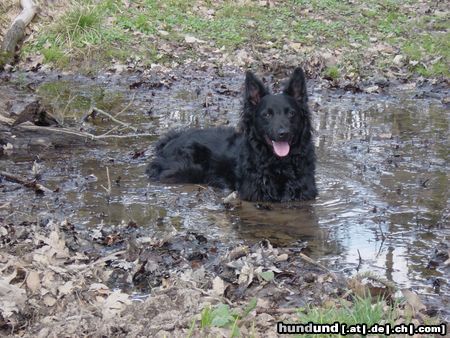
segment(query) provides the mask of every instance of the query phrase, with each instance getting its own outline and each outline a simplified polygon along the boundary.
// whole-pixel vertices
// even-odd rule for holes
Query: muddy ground
[[[163,36],[135,34],[136,44],[154,43],[159,53],[174,59],[165,63],[132,57],[105,64],[83,54],[87,50],[69,51],[70,67],[59,71],[40,54],[19,53],[16,62],[0,71],[0,335],[20,337],[99,337],[276,336],[276,323],[281,320],[299,323],[316,309],[350,308],[358,296],[381,297],[384,313],[393,310],[395,323],[431,324],[450,322],[449,225],[450,208],[449,181],[449,108],[448,79],[441,75],[427,78],[412,72],[418,64],[429,70],[446,58],[432,53],[420,62],[403,55],[404,51],[374,30],[368,49],[363,48],[357,60],[345,60],[346,48],[361,48],[357,43],[338,51],[326,45],[309,47],[287,40],[282,50],[268,43],[256,46],[249,44],[230,53],[192,37],[167,42]],[[167,129],[238,124],[245,69],[252,68],[276,91],[298,63],[306,70],[317,152],[319,198],[313,202],[277,204],[244,202],[229,197],[230,192],[197,185],[168,186],[147,181],[144,168],[153,155],[152,145]],[[25,46],[30,48],[52,21],[56,21],[68,7],[65,1],[38,1],[42,8],[28,29]],[[443,2],[423,2],[401,7],[410,17],[431,15],[429,28],[417,28],[413,34],[420,37],[425,29],[443,31],[439,24],[449,10]],[[13,0],[0,3],[0,39],[19,10]],[[321,16],[306,1],[303,16]],[[348,63],[335,78],[325,70]],[[124,1],[126,9],[138,8],[141,3]],[[356,61],[360,72],[344,70]],[[277,1],[258,2],[263,7],[273,7]],[[332,5],[325,18],[332,21],[335,15]]]
[[[1,73],[0,109],[6,120],[1,123],[0,239],[1,280],[0,325],[3,334],[28,337],[67,336],[230,336],[235,322],[241,336],[275,336],[275,323],[280,320],[297,322],[308,306],[339,307],[368,291],[385,297],[387,307],[399,295],[398,322],[448,322],[449,316],[448,218],[449,214],[448,157],[449,113],[445,86],[425,82],[388,86],[372,94],[333,89],[329,81],[317,79],[308,83],[318,157],[318,182],[320,197],[311,203],[263,204],[222,200],[230,193],[203,186],[168,186],[147,182],[144,171],[152,153],[152,143],[168,129],[194,126],[235,125],[239,118],[243,73],[238,69],[211,68],[167,69],[160,67],[142,72],[110,72],[90,77],[46,71]],[[201,311],[224,303],[236,312],[234,317],[225,311],[222,325],[201,327]],[[277,90],[290,70],[269,71],[260,74]]]

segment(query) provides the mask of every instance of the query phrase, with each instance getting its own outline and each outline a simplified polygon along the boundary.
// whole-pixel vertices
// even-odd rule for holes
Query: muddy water
[[[94,79],[70,77],[47,77],[43,80],[34,80],[38,94],[44,102],[62,114],[64,124],[99,134],[109,130],[115,125],[100,117],[82,124],[81,117],[94,105],[118,115],[121,120],[134,125],[139,133],[150,133],[149,137],[109,140],[106,144],[18,151],[0,158],[1,168],[29,177],[34,160],[39,164],[42,183],[60,191],[52,196],[36,196],[12,184],[5,184],[0,199],[0,215],[10,221],[37,220],[45,222],[47,218],[68,219],[78,229],[91,233],[93,240],[98,229],[121,226],[133,220],[138,226],[137,236],[157,236],[179,230],[195,231],[221,240],[224,249],[242,242],[253,242],[267,237],[276,245],[303,248],[311,256],[332,268],[350,274],[367,271],[375,272],[403,287],[415,289],[439,308],[449,308],[449,270],[443,266],[441,256],[448,251],[450,235],[449,224],[450,205],[449,182],[449,130],[450,112],[437,100],[416,99],[413,92],[399,92],[386,95],[342,94],[312,87],[311,104],[316,135],[318,166],[317,178],[320,195],[316,201],[308,203],[266,204],[243,203],[241,207],[234,210],[225,210],[220,200],[228,193],[203,186],[167,186],[148,182],[144,173],[146,164],[152,153],[151,144],[169,128],[185,128],[190,126],[235,125],[239,117],[241,76],[231,72],[219,77],[213,74],[179,74],[175,76],[149,77],[106,76]],[[107,192],[107,167],[110,175],[111,191]],[[134,156],[144,150],[144,156]]]

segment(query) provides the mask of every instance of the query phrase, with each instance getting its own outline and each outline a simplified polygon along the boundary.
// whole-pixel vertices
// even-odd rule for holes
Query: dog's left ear
[[[285,94],[291,96],[296,99],[300,103],[306,103],[308,100],[306,81],[304,73],[301,67],[296,68],[283,92]]]

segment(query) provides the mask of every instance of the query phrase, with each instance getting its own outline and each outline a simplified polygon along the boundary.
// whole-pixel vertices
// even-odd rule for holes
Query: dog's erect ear
[[[248,71],[246,74],[245,83],[245,100],[253,106],[256,106],[267,93],[268,93],[266,89],[263,84],[252,72]]]
[[[306,81],[304,73],[301,67],[296,68],[283,92],[285,94],[294,97],[298,102],[302,103],[306,103],[308,99],[307,92]]]

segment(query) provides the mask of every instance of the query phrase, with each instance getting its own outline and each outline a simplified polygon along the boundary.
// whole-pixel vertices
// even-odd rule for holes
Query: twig
[[[385,242],[386,238],[386,237],[383,232],[381,226],[381,225],[382,224],[378,223],[381,234],[381,242],[380,247],[377,253],[376,257],[380,257],[379,256],[382,250],[384,242]]]
[[[109,134],[113,132],[114,131],[116,131],[119,127],[120,126],[116,126],[112,128],[104,133],[97,136],[97,137],[100,136],[104,136]]]
[[[115,118],[115,117],[108,113],[98,108],[94,107],[93,110],[93,112],[103,115],[109,118],[113,121],[121,125],[131,129],[136,132],[137,130],[137,128],[130,126],[130,124],[125,123]]]
[[[109,199],[111,195],[111,182],[109,173],[109,169],[110,168],[106,167],[107,178],[108,182],[108,186],[107,188],[102,185],[100,186],[107,192],[108,198]]]
[[[359,249],[357,249],[358,254],[359,258],[359,262],[357,267],[356,270],[356,271],[360,271],[359,270],[362,264],[362,259]]]
[[[277,314],[287,314],[298,313],[299,309],[297,308],[283,308],[267,309],[257,308],[256,311],[259,315],[260,313]]]
[[[334,273],[320,263],[315,261],[309,257],[302,253],[299,253],[300,258],[301,258],[307,262],[320,268],[325,271],[331,275],[333,279],[337,281],[338,279],[335,273]]]
[[[386,238],[381,227],[381,225],[382,224],[378,223],[380,232],[381,232],[381,237],[383,242]]]
[[[132,97],[128,104],[120,111],[116,114],[113,116],[115,117],[119,116],[121,114],[129,108],[134,101],[136,94],[136,92],[135,92]]]
[[[106,133],[101,135],[96,135],[85,132],[80,132],[76,131],[66,128],[61,128],[45,127],[28,124],[22,124],[17,127],[22,129],[36,131],[40,131],[53,132],[73,135],[90,139],[95,140],[105,139],[110,138],[114,139],[115,138],[120,138],[118,139],[124,138],[141,137],[145,137],[154,136],[153,134],[149,134],[145,133],[141,134],[136,134],[114,135],[107,135]]]
[[[37,192],[45,193],[45,192],[49,193],[53,193],[54,192],[50,189],[38,183],[34,180],[30,181],[26,179],[10,173],[5,171],[0,171],[0,176],[3,176],[6,180],[11,182],[20,184],[26,187],[34,189]]]
[[[58,121],[60,125],[63,125],[66,112],[72,102],[79,96],[76,95],[74,95],[70,97],[61,113],[59,117],[60,117],[61,121]]]

